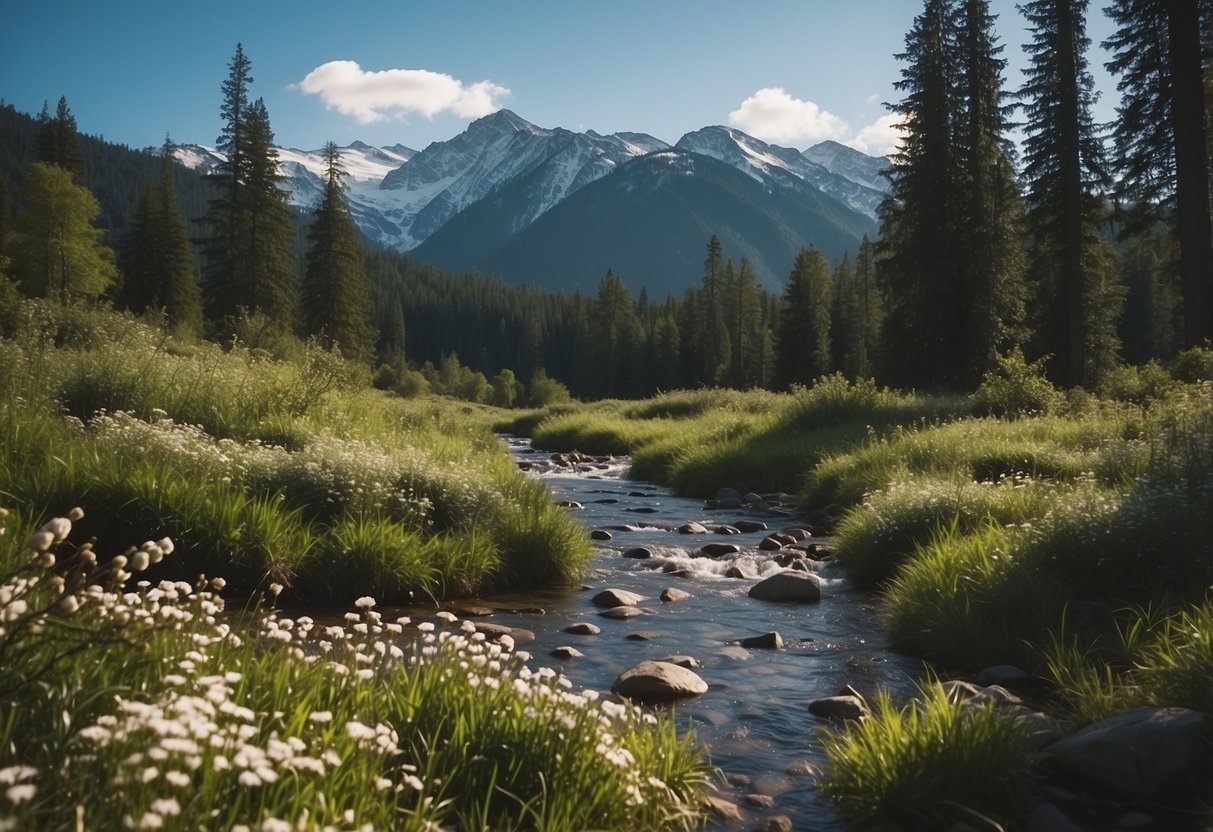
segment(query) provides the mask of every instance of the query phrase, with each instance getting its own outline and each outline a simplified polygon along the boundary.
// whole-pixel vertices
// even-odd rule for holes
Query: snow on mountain
[[[806,182],[857,211],[875,219],[877,206],[883,198],[887,184],[877,187],[880,178],[871,174],[872,165],[882,168],[884,161],[846,148],[842,148],[873,163],[866,167],[857,160],[838,152],[828,155],[829,160],[838,160],[839,170],[835,170],[800,151],[769,144],[732,128],[721,126],[712,126],[684,135],[675,146],[680,149],[706,155],[731,165],[771,187],[787,186],[787,176]],[[858,171],[862,178],[857,179],[848,174],[853,170]]]
[[[891,166],[888,157],[874,157],[839,143],[827,140],[805,150],[803,154],[806,159],[819,165],[834,173],[871,189],[884,193],[889,190],[890,184],[885,172]]]

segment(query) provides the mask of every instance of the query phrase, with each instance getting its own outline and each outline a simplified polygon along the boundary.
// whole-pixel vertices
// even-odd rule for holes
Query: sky
[[[873,154],[888,153],[895,138],[885,103],[901,98],[893,86],[903,65],[895,58],[922,4],[916,0],[612,0],[480,0],[359,0],[343,3],[210,0],[206,3],[73,0],[7,0],[0,35],[0,100],[32,115],[65,96],[81,131],[136,148],[160,145],[167,134],[178,143],[214,144],[221,130],[220,89],[238,41],[252,66],[251,96],[264,98],[278,145],[306,150],[360,140],[379,147],[400,143],[417,150],[456,135],[474,119],[505,106],[538,126],[648,133],[669,143],[705,125],[727,124],[771,143],[802,149],[829,138]],[[1008,63],[1007,88],[1019,86],[1026,32],[1013,0],[991,0]],[[1089,58],[1101,96],[1096,121],[1114,118],[1115,83],[1102,68],[1106,56],[1098,44],[1113,31],[1094,2],[1087,30],[1094,44]]]

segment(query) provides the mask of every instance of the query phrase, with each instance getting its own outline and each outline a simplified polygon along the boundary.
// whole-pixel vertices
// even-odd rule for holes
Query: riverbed
[[[616,676],[641,661],[679,655],[694,657],[709,688],[704,695],[678,703],[676,712],[694,731],[728,779],[723,795],[737,803],[745,818],[742,822],[714,819],[711,829],[748,829],[763,816],[786,815],[798,830],[844,830],[832,805],[818,798],[811,772],[825,763],[816,734],[823,722],[806,710],[811,699],[838,694],[847,684],[867,696],[884,687],[899,696],[911,693],[922,663],[887,651],[878,617],[878,599],[853,587],[829,561],[812,564],[822,582],[822,599],[815,604],[783,604],[753,600],[746,593],[759,579],[783,568],[757,544],[770,532],[803,524],[800,517],[740,509],[706,508],[702,501],[673,496],[666,488],[626,479],[627,458],[614,458],[592,465],[562,466],[530,448],[528,441],[509,437],[510,452],[546,484],[555,501],[577,504],[568,509],[591,531],[606,532],[611,540],[598,540],[593,574],[580,587],[450,604],[452,610],[494,611],[491,622],[534,631],[535,641],[519,646],[533,655],[532,665],[558,667],[576,687],[609,691]],[[628,620],[607,619],[590,599],[604,588],[626,589],[646,597],[640,606],[650,614]],[[783,649],[743,648],[739,640],[778,631],[784,643]],[[702,546],[715,541],[738,544],[739,553],[721,558],[693,557]],[[744,519],[767,524],[767,529],[725,536],[711,531]],[[565,628],[586,621],[602,629],[595,635],[574,635]],[[550,652],[561,646],[575,647],[583,657],[559,661]],[[667,603],[658,598],[670,586],[691,594],[689,598]],[[707,534],[680,534],[678,527],[696,521],[710,530]],[[624,557],[625,551],[648,548],[650,558]],[[724,577],[733,566],[747,577]]]

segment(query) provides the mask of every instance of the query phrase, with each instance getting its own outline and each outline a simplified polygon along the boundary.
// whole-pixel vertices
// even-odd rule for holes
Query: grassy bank
[[[221,596],[222,580],[148,582],[149,571],[178,557],[168,537],[101,564],[89,544],[76,545],[84,516],[78,511],[50,521],[26,539],[15,515],[0,519],[11,533],[0,538],[0,780],[0,829],[185,829],[282,830],[439,829],[679,829],[697,825],[706,770],[692,741],[677,736],[671,720],[570,690],[568,682],[551,671],[532,672],[509,643],[493,644],[447,614],[422,623],[380,615],[372,597],[359,598],[341,625],[320,626],[307,617],[292,619],[261,605],[227,614]]]
[[[371,390],[341,359],[311,345],[299,345],[286,357],[202,342],[178,343],[154,327],[116,313],[27,303],[10,337],[0,343],[0,489],[9,505],[37,518],[65,505],[87,503],[91,508],[84,532],[113,551],[148,534],[173,536],[183,544],[169,578],[191,580],[198,572],[226,575],[232,591],[246,594],[274,580],[299,600],[344,603],[368,592],[388,601],[571,582],[584,570],[592,554],[583,530],[549,502],[542,486],[519,475],[492,434],[488,410],[442,400],[406,401]]]
[[[854,581],[881,594],[892,646],[925,658],[937,673],[963,673],[998,664],[1017,664],[1047,685],[1046,705],[1071,728],[1140,706],[1180,706],[1213,713],[1213,427],[1213,351],[1186,352],[1172,367],[1123,368],[1097,392],[1056,390],[1015,353],[966,400],[903,395],[835,377],[786,395],[713,391],[675,392],[641,403],[601,403],[528,416],[538,446],[632,452],[634,474],[664,482],[687,494],[709,497],[721,486],[798,493],[803,510],[835,506],[843,515],[835,537],[836,559]],[[1015,825],[1024,806],[1025,782],[1005,782],[993,773],[1023,771],[1023,739],[996,712],[979,718],[928,686],[916,706],[881,700],[873,721],[827,733],[826,743],[834,764],[824,785],[859,822],[906,817],[929,824],[990,818]]]

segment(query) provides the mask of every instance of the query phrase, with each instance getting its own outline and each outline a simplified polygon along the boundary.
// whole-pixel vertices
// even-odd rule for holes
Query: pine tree
[[[784,293],[780,312],[775,357],[775,383],[780,389],[796,384],[808,385],[833,370],[830,337],[832,290],[828,263],[820,250],[806,246],[797,256]]]
[[[590,310],[590,326],[594,364],[599,369],[598,394],[604,397],[618,397],[631,394],[636,382],[634,374],[638,327],[631,295],[621,278],[609,269],[600,281],[598,293]]]
[[[887,286],[888,311],[882,331],[882,352],[886,374],[892,382],[909,386],[933,382],[954,385],[960,384],[959,343],[951,329],[965,319],[964,292],[959,283],[959,178],[963,169],[957,150],[959,105],[956,87],[957,13],[955,0],[928,0],[906,38],[906,51],[896,56],[907,64],[894,88],[905,92],[905,98],[891,109],[901,116],[902,144],[892,158],[891,191],[880,207],[881,239],[878,248],[881,272]]]
[[[145,190],[136,209],[124,251],[123,264],[124,280],[118,300],[129,309],[138,313],[150,308],[163,310],[174,329],[180,332],[198,333],[202,324],[201,299],[196,277],[192,250],[184,217],[179,207],[173,173],[174,145],[166,138],[161,157],[161,178],[157,185]]]
[[[1029,184],[1030,271],[1035,285],[1035,329],[1038,352],[1057,356],[1055,374],[1072,387],[1084,383],[1087,358],[1095,340],[1112,347],[1104,332],[1109,323],[1092,312],[1106,307],[1105,299],[1089,293],[1110,276],[1095,273],[1093,263],[1104,261],[1090,249],[1099,244],[1096,229],[1103,216],[1101,190],[1108,182],[1102,145],[1090,113],[1095,99],[1086,54],[1090,44],[1085,29],[1088,0],[1036,0],[1021,7],[1033,38],[1024,48],[1031,59],[1021,94],[1026,115],[1025,174]],[[1098,365],[1105,363],[1106,357],[1092,357]]]
[[[964,166],[962,185],[964,214],[959,228],[960,272],[956,284],[962,291],[961,302],[964,312],[958,376],[962,388],[973,389],[1002,353],[1023,341],[1026,292],[1025,265],[1022,248],[1024,208],[1014,170],[1012,145],[1008,137],[1011,108],[1004,104],[1002,46],[997,43],[988,0],[962,0],[960,9],[959,80],[963,126],[958,134]]]
[[[722,310],[730,346],[729,362],[726,370],[719,380],[723,384],[740,390],[763,385],[763,360],[762,297],[751,265],[747,258],[741,258],[737,269],[733,269],[731,261],[727,262],[722,283]]]
[[[309,243],[301,300],[304,334],[317,336],[328,346],[337,346],[345,357],[362,364],[369,363],[373,347],[374,334],[370,320],[370,290],[364,266],[358,231],[349,213],[344,194],[344,171],[336,143],[328,142],[323,149],[325,168],[325,191],[308,234]]]
[[[849,378],[854,379],[863,377],[863,339],[864,335],[862,298],[861,289],[849,256],[845,255],[835,270],[833,281],[833,307],[831,315],[830,339],[833,351],[832,365]]]
[[[43,162],[36,162],[30,168],[18,196],[22,211],[15,217],[12,244],[13,267],[27,295],[38,297],[55,297],[64,304],[80,299],[86,300],[98,298],[117,278],[114,253],[100,241],[104,233],[92,224],[101,211],[98,202],[88,189],[75,183],[67,169]]]
[[[715,234],[708,241],[701,289],[697,297],[697,349],[691,356],[696,362],[693,383],[713,385],[726,374],[731,360],[731,347],[724,316],[726,269],[722,244]]]
[[[879,338],[883,316],[882,295],[876,273],[875,245],[865,233],[858,250],[855,262],[855,281],[861,311],[860,318],[860,330],[856,355],[857,378],[870,378],[873,374],[879,347]]]
[[[1213,337],[1213,214],[1210,207],[1210,133],[1207,109],[1209,92],[1204,69],[1209,63],[1208,31],[1213,22],[1213,0],[1115,0],[1106,11],[1120,29],[1103,46],[1114,53],[1106,68],[1121,76],[1117,89],[1123,94],[1113,144],[1120,185],[1119,194],[1138,214],[1137,228],[1161,213],[1172,218],[1179,243],[1179,268],[1183,293],[1184,345],[1194,347]]]
[[[51,118],[45,103],[39,116],[40,130],[37,143],[38,161],[58,166],[68,171],[77,185],[85,185],[83,158],[80,147],[76,120],[70,111],[65,97],[61,97],[58,102],[55,116]]]
[[[1022,204],[1014,174],[1008,132],[1008,108],[1003,104],[1001,47],[996,42],[987,0],[927,0],[906,40],[906,51],[898,57],[908,63],[897,86],[907,96],[892,108],[901,115],[905,139],[894,160],[891,194],[882,205],[881,271],[886,282],[888,307],[882,334],[883,356],[890,379],[899,384],[968,388],[976,384],[1002,351],[1023,337],[1024,281],[1020,247]]]
[[[251,66],[239,43],[229,67],[229,75],[222,85],[223,99],[220,111],[225,123],[217,145],[225,158],[211,179],[218,193],[211,202],[205,221],[210,232],[205,242],[207,254],[203,288],[208,318],[229,329],[241,314],[261,313],[278,334],[294,331],[296,284],[291,216],[285,193],[279,188],[280,178],[268,114],[261,98],[250,104],[247,92],[252,81]]]

